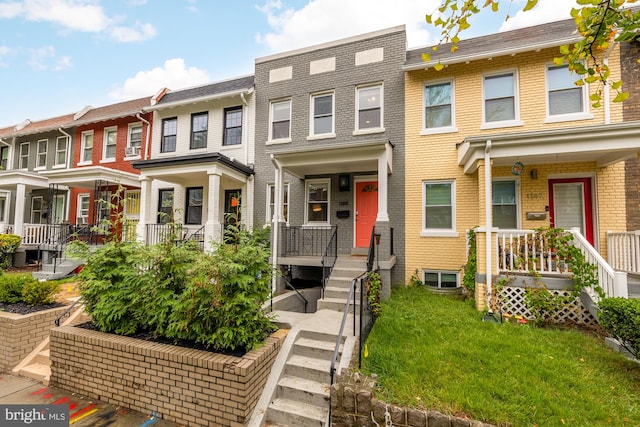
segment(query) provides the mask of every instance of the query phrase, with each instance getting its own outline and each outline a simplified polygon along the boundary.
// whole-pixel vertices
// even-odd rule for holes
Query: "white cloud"
[[[518,12],[502,24],[499,31],[507,31],[519,28],[531,26],[549,22],[567,19],[571,18],[570,14],[571,8],[577,8],[578,6],[575,0],[539,0],[538,5],[531,10],[525,12],[521,10],[525,3],[520,2],[514,2],[514,6],[518,6]]]
[[[124,27],[118,22],[122,19],[108,16],[98,0],[25,0],[21,2],[0,3],[0,18],[16,18],[20,16],[29,21],[55,23],[67,31],[75,31],[106,34],[118,41],[128,42],[133,41],[146,40],[154,37],[156,32],[152,25],[137,23],[132,27]]]
[[[279,52],[378,30],[402,24],[406,25],[408,45],[424,45],[432,41],[425,20],[425,15],[433,11],[439,4],[440,0],[379,0],[373,1],[353,0],[311,0],[302,8],[298,10],[288,7],[280,0],[268,0],[259,10],[265,14],[272,31],[264,34],[257,34],[256,38],[258,42],[268,45],[273,52]]]
[[[52,46],[45,46],[40,48],[30,50],[31,57],[30,55],[29,65],[34,69],[41,71],[51,70],[56,71],[60,71],[71,67],[71,61],[70,57],[66,56],[59,58],[56,55],[55,48]]]
[[[186,68],[183,58],[173,58],[165,61],[163,67],[157,67],[147,71],[140,71],[133,77],[126,79],[123,85],[112,90],[109,94],[110,98],[118,100],[126,100],[155,94],[157,91],[164,87],[174,90],[187,87],[195,86],[209,82],[209,78],[206,72],[196,67],[192,67]]]

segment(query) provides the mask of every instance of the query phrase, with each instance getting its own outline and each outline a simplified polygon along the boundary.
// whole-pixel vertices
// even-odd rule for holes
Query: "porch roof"
[[[96,181],[105,181],[130,187],[140,187],[140,180],[139,175],[128,172],[116,170],[102,166],[89,166],[70,169],[65,169],[42,171],[41,174],[47,178],[49,183],[66,185],[71,187],[86,188],[93,188]]]
[[[8,170],[6,171],[0,171],[0,189],[8,189],[12,190],[16,188],[18,184],[24,184],[27,189],[36,188],[47,188],[49,184],[47,178],[38,173],[20,170]]]
[[[310,175],[378,171],[378,160],[383,152],[387,152],[387,164],[388,172],[392,173],[392,157],[393,145],[388,139],[333,144],[329,146],[312,146],[300,148],[275,149],[269,153],[273,161],[277,163],[288,172],[299,178]]]
[[[638,155],[640,151],[640,121],[611,124],[586,126],[547,130],[472,136],[467,137],[457,145],[458,153],[458,165],[463,167],[466,174],[474,173],[477,169],[478,161],[483,159],[487,146],[494,166],[513,165],[517,160],[527,164],[537,164],[594,161],[598,167],[604,167]]]

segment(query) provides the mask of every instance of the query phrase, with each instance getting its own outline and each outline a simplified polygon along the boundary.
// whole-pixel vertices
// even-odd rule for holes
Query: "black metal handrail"
[[[306,314],[307,312],[308,300],[300,293],[298,289],[293,286],[288,280],[284,279],[285,283],[285,288],[288,286],[291,290],[295,291],[296,294],[303,300],[304,304],[304,313]]]
[[[333,235],[337,231],[337,226],[308,226],[288,226],[284,228],[283,238],[279,256],[315,256],[322,257]]]
[[[335,226],[333,233],[326,247],[321,261],[322,269],[322,298],[324,298],[324,294],[327,280],[331,273],[337,259],[337,226]]]
[[[367,264],[367,271],[372,271],[374,259],[375,259],[375,252],[376,238],[375,227],[373,227],[371,232],[369,248],[368,247]]]
[[[56,318],[54,322],[56,327],[59,327],[62,319],[63,319],[70,316],[72,311],[75,306],[83,301],[82,297],[80,297],[71,305],[57,318]]]
[[[179,223],[158,223],[154,224],[146,224],[146,244],[151,245],[157,243],[163,243],[168,240],[172,240],[174,241],[183,239],[183,225]]]

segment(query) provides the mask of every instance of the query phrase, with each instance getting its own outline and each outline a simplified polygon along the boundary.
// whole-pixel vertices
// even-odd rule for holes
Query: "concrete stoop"
[[[358,256],[339,256],[331,273],[324,291],[324,298],[318,301],[318,309],[327,309],[342,312],[348,297],[353,279],[363,274],[366,270],[366,257]],[[359,290],[356,295],[356,301],[355,310],[359,308]],[[353,313],[354,306],[350,304],[349,312]]]

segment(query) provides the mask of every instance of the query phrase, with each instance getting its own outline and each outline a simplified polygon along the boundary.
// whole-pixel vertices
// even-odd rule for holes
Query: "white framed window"
[[[492,183],[492,216],[493,226],[503,229],[519,229],[519,183],[516,179],[507,178],[501,179],[497,178]]]
[[[53,203],[53,216],[51,219],[51,223],[58,224],[64,222],[66,219],[66,198],[64,194],[59,194],[54,196]]]
[[[305,224],[312,225],[329,225],[330,197],[330,179],[313,179],[306,181],[306,187],[305,196],[306,200],[305,211]]]
[[[285,100],[275,101],[270,104],[270,127],[269,131],[270,141],[283,142],[287,142],[291,141],[291,115],[292,99],[287,99]]]
[[[427,286],[438,288],[455,288],[459,287],[459,273],[456,271],[439,270],[435,270],[425,269],[423,272],[423,283]]]
[[[124,213],[127,218],[138,218],[140,213],[140,190],[126,190],[124,196]]]
[[[570,71],[568,65],[548,65],[546,69],[547,99],[547,117],[546,122],[556,122],[560,121],[588,119],[593,117],[588,111],[588,88],[586,84],[581,86],[576,85],[575,82],[581,78]]]
[[[117,135],[117,127],[104,128],[104,135],[103,140],[104,144],[103,151],[103,160],[107,160],[110,161],[115,160],[116,155]]]
[[[82,137],[81,144],[81,154],[80,163],[91,163],[92,161],[93,150],[94,138],[94,131],[86,131],[82,132],[81,139]]]
[[[439,81],[428,82],[424,84],[423,101],[423,129],[422,134],[427,134],[453,132],[458,131],[455,127],[454,83],[453,80],[443,80]]]
[[[36,168],[41,169],[46,168],[47,162],[47,152],[48,140],[44,139],[37,142],[37,157]]]
[[[459,237],[456,231],[455,202],[455,180],[438,180],[436,181],[427,181],[423,182],[423,193],[422,236],[449,237]]]
[[[485,75],[483,79],[483,111],[484,117],[482,129],[522,125],[519,119],[519,105],[517,85],[517,76],[515,71],[506,71],[497,74]]]
[[[381,83],[375,85],[361,86],[356,88],[356,133],[380,132],[383,131],[383,87]]]
[[[43,206],[43,199],[40,195],[31,199],[31,215],[30,222],[33,224],[40,224],[42,220]]]
[[[0,170],[8,170],[9,168],[9,151],[10,147],[6,146],[2,146],[1,148],[0,146]]]
[[[30,142],[20,143],[19,169],[28,169],[29,156]]]
[[[68,137],[64,136],[62,137],[58,137],[56,141],[56,148],[55,161],[54,166],[65,166],[66,164],[67,157]]]
[[[269,224],[272,222],[275,209],[275,184],[267,184],[267,195],[266,218],[266,223]],[[285,183],[283,187],[284,187],[283,201],[283,213],[284,219],[288,224],[288,217],[289,195],[289,183]]]
[[[141,149],[142,143],[142,123],[132,123],[128,125],[127,142],[126,151],[125,153],[126,157],[139,157]]]
[[[6,216],[7,200],[7,196],[3,194],[4,195],[0,195],[0,222],[4,223],[5,221]]]
[[[77,206],[77,212],[76,225],[83,225],[88,224],[89,218],[90,194],[83,193],[78,195]]]
[[[311,95],[310,113],[310,136],[312,137],[316,136],[327,137],[335,136],[334,129],[334,112],[335,108],[333,91]]]

